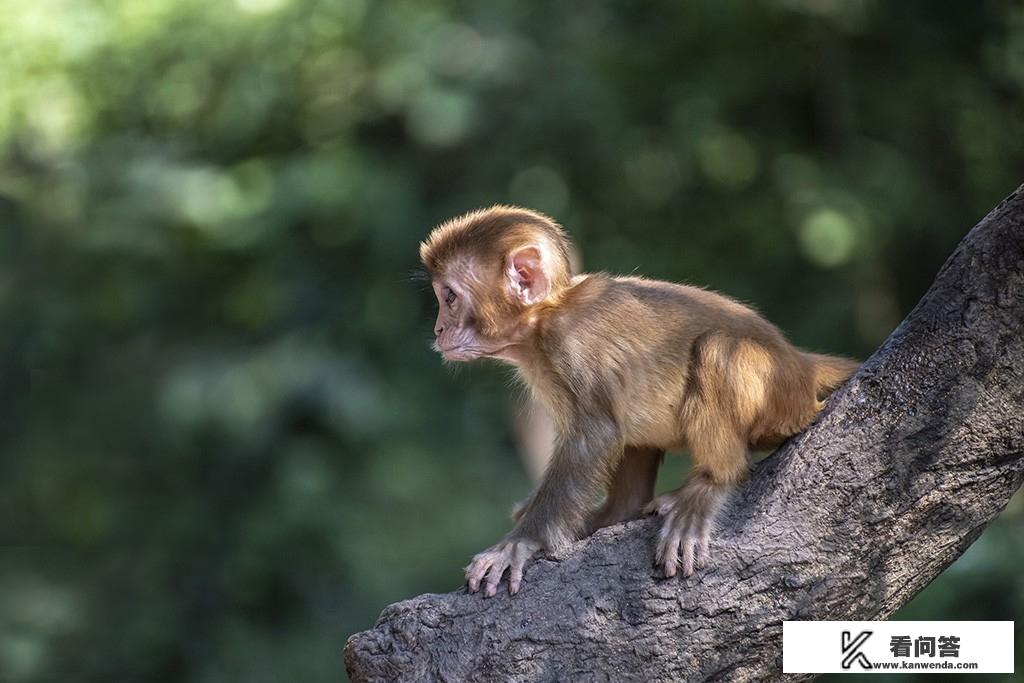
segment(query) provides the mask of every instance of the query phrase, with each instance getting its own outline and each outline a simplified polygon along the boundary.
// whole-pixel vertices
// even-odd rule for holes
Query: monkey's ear
[[[512,251],[507,257],[506,270],[510,288],[514,297],[525,305],[531,305],[546,299],[550,291],[551,283],[549,275],[546,271],[542,250],[536,246],[525,246]]]

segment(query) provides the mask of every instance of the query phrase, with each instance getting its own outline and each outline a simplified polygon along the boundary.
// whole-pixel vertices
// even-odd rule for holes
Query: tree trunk
[[[867,620],[888,618],[961,555],[1006,505],[1024,477],[1024,185],[982,220],[960,244],[920,303],[846,385],[835,393],[816,422],[755,467],[751,478],[725,510],[711,547],[711,565],[690,578],[663,579],[652,563],[659,520],[642,520],[602,530],[559,556],[536,560],[530,565],[520,594],[510,598],[502,587],[492,600],[465,593],[428,594],[386,607],[374,628],[350,637],[344,652],[352,681],[592,681],[767,680],[780,678],[782,620]]]

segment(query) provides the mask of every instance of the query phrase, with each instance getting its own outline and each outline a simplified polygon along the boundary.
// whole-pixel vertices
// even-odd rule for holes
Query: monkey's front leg
[[[541,483],[522,511],[516,526],[500,543],[475,556],[466,569],[465,575],[470,592],[477,592],[483,585],[485,597],[493,596],[505,572],[509,571],[509,592],[514,595],[520,588],[526,563],[539,550],[557,551],[581,537],[584,532],[588,503],[606,472],[613,468],[623,452],[619,432],[613,421],[591,415],[572,428],[559,442]]]

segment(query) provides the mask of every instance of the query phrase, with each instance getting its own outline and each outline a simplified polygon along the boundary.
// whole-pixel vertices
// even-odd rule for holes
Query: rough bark
[[[728,506],[711,549],[713,566],[688,579],[663,579],[651,564],[658,521],[643,520],[602,530],[558,557],[538,560],[529,567],[521,594],[511,598],[502,591],[490,601],[464,591],[425,595],[388,606],[373,629],[351,636],[345,648],[346,667],[353,681],[766,680],[780,678],[782,620],[871,619],[887,618],[961,555],[1005,506],[1024,478],[1024,185],[983,219],[960,244],[920,303],[848,383],[834,395],[816,423],[757,465],[749,482]]]

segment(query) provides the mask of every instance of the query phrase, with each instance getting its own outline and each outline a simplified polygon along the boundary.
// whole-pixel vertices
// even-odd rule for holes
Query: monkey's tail
[[[818,399],[822,400],[851,376],[859,366],[859,362],[847,358],[814,353],[805,352],[805,356],[811,361],[814,369],[814,379],[815,389]]]

